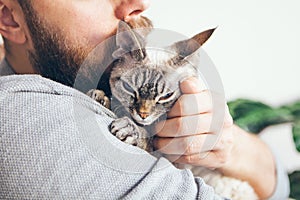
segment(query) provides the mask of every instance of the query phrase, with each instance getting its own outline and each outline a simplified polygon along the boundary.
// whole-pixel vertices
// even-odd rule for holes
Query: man
[[[98,44],[114,34],[119,20],[130,21],[140,15],[149,5],[148,0],[90,0],[86,1],[74,0],[0,0],[0,32],[4,40],[6,54],[0,69],[0,92],[1,148],[0,195],[1,199],[14,198],[24,199],[41,198],[102,198],[106,199],[125,198],[141,198],[218,199],[211,189],[199,178],[194,179],[191,173],[185,170],[177,170],[163,158],[157,160],[137,148],[127,146],[117,141],[107,130],[107,126],[112,120],[108,111],[104,110],[83,94],[63,85],[72,86],[79,66],[93,48]],[[181,84],[181,89],[184,97],[177,102],[169,114],[164,127],[157,127],[159,138],[155,146],[160,149],[168,144],[171,139],[185,149],[189,149],[175,161],[217,169],[226,175],[248,181],[261,199],[271,198],[276,199],[284,199],[288,194],[288,181],[285,173],[278,164],[276,166],[270,149],[256,137],[244,132],[234,125],[227,109],[221,137],[218,142],[205,158],[199,157],[199,150],[204,139],[201,135],[208,132],[209,123],[201,123],[204,127],[198,128],[196,133],[192,130],[183,130],[190,133],[177,138],[174,133],[182,133],[182,121],[189,121],[194,118],[203,122],[208,122],[212,114],[210,102],[205,98],[207,91],[201,91],[199,80],[191,78]],[[199,110],[190,111],[189,106],[192,99],[198,99]],[[171,148],[164,152],[171,161],[175,150]],[[12,74],[39,74],[54,81],[34,75],[16,76]],[[128,156],[117,149],[128,149],[129,155],[136,154],[138,156]],[[192,139],[200,145],[192,147],[188,142]]]

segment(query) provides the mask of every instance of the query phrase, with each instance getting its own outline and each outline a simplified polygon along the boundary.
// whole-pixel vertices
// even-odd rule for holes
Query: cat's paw
[[[137,146],[138,144],[139,135],[140,135],[139,129],[135,123],[130,119],[127,117],[123,117],[113,121],[110,126],[110,130],[112,134],[116,136],[117,138],[126,143]]]
[[[91,98],[95,100],[105,107],[109,109],[110,109],[110,101],[109,99],[102,90],[92,89],[87,92],[87,95],[91,97]]]

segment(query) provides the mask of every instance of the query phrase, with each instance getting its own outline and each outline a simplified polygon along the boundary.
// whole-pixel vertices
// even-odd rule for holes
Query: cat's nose
[[[139,112],[139,114],[142,119],[146,119],[150,114],[147,112]]]

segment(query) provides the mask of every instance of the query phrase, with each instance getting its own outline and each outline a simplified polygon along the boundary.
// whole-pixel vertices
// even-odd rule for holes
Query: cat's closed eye
[[[135,92],[135,91],[129,84],[124,81],[123,80],[123,85],[124,89],[128,91],[130,93],[134,94]]]
[[[158,103],[162,104],[163,103],[167,102],[174,94],[174,92],[170,92],[165,95],[159,98],[157,102]]]

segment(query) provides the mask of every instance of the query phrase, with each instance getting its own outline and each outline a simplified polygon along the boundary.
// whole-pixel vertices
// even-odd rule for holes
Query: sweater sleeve
[[[276,166],[276,186],[274,191],[272,195],[269,199],[270,200],[277,200],[288,199],[290,192],[290,187],[288,175],[279,158],[277,156],[276,158],[276,153],[274,153]]]
[[[214,193],[213,189],[205,184],[202,179],[194,178],[189,170],[177,170],[170,162],[163,158],[157,159],[141,149],[123,143],[110,134],[107,127],[112,120],[113,114],[106,110],[91,99],[78,91],[37,76],[12,76],[0,77],[0,144],[0,158],[1,164],[0,177],[0,199],[124,199],[222,199]]]

